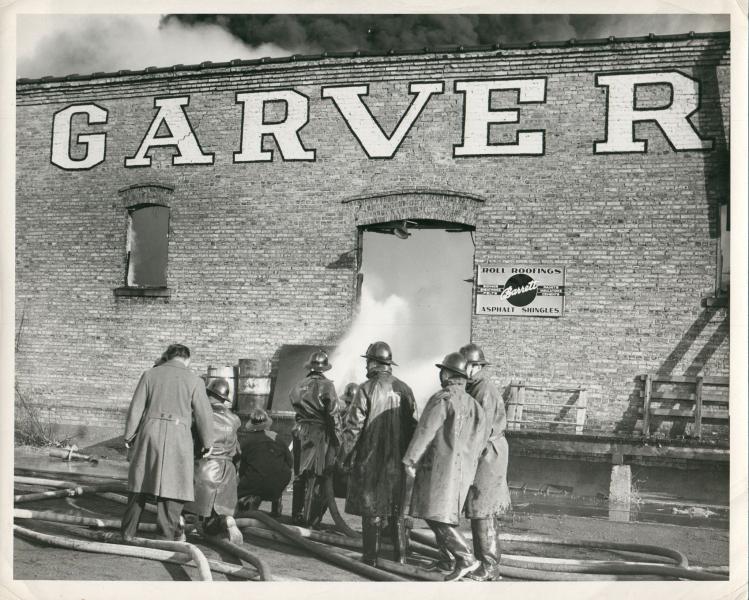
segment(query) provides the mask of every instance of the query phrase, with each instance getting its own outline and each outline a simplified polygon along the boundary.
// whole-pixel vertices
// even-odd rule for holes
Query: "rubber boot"
[[[481,562],[481,566],[475,571],[467,576],[475,581],[482,581],[493,580],[499,576],[499,559],[497,533],[495,527],[494,518],[471,519],[471,526],[473,537],[473,545],[476,558]]]
[[[445,541],[448,549],[456,558],[456,564],[455,568],[450,574],[445,577],[445,581],[457,581],[461,579],[465,576],[475,571],[481,566],[481,562],[475,559],[472,551],[467,542],[456,526],[447,524],[443,524]]]
[[[390,520],[390,534],[394,550],[394,560],[405,565],[409,549],[409,529],[406,519],[396,516],[392,516]]]
[[[362,562],[371,566],[375,566],[380,551],[381,539],[381,521],[380,517],[362,517],[362,541],[363,547]]]
[[[292,494],[292,522],[297,525],[306,526],[306,522],[304,519],[304,510],[306,494],[306,479],[304,475],[300,475],[293,481]]]
[[[455,556],[448,550],[443,529],[439,523],[427,520],[426,523],[434,533],[440,557],[439,559],[426,566],[425,570],[432,572],[436,571],[450,573],[455,569],[456,561]]]
[[[276,499],[272,501],[271,506],[271,510],[270,515],[275,518],[281,516],[283,509],[282,496],[280,495]]]
[[[239,529],[233,516],[227,516],[224,518],[225,522],[225,526],[229,539],[229,541],[235,544],[242,544],[244,540],[242,534]]]

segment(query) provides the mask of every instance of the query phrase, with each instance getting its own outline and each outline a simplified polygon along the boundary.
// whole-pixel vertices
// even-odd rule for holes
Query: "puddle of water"
[[[670,501],[663,497],[654,502],[644,501],[631,505],[629,509],[619,504],[611,503],[604,497],[591,497],[567,495],[549,495],[511,490],[514,513],[521,513],[556,515],[564,515],[605,519],[614,521],[673,524],[682,526],[703,527],[728,530],[729,522],[729,508],[724,506],[691,504],[682,502],[675,498]]]

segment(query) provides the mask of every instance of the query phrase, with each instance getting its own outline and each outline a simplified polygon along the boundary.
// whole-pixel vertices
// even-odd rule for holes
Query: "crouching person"
[[[403,458],[407,476],[414,478],[410,510],[412,516],[424,519],[434,533],[442,559],[433,566],[448,571],[445,581],[457,581],[481,566],[458,528],[460,512],[474,478],[480,445],[484,440],[484,412],[480,404],[464,391],[468,376],[466,371],[467,361],[459,352],[446,355],[442,363],[437,364],[442,389],[431,397],[424,409],[410,444]]]
[[[282,493],[291,480],[293,461],[289,448],[277,438],[276,432],[270,430],[273,421],[264,409],[254,409],[243,429],[247,434],[242,444],[239,470],[238,505],[237,515],[252,510],[257,510],[263,501],[271,501],[271,516],[278,517],[282,511]]]
[[[229,395],[229,383],[224,379],[214,379],[208,385],[206,390],[210,401],[213,419],[214,442],[212,451],[208,456],[196,459],[194,474],[194,501],[186,504],[185,511],[195,513],[203,521],[203,531],[209,535],[220,535],[226,533],[232,542],[241,543],[243,538],[233,519],[237,503],[237,476],[234,462],[240,452],[236,433],[242,421],[231,411],[231,399]]]

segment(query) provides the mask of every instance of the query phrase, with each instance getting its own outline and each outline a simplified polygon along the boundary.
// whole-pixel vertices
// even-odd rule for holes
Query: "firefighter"
[[[298,467],[293,485],[292,510],[292,518],[295,523],[314,528],[321,521],[326,509],[326,500],[324,486],[324,478],[335,463],[335,456],[340,443],[340,433],[337,423],[338,401],[333,383],[322,374],[331,368],[327,353],[322,350],[313,352],[304,367],[308,372],[307,376],[290,391],[291,404],[296,412],[295,420],[294,439],[295,450],[298,457]]]
[[[206,456],[210,453],[214,435],[211,410],[203,381],[189,369],[190,349],[181,344],[171,344],[164,353],[165,362],[143,373],[134,393],[127,415],[124,437],[129,463],[128,485],[129,501],[122,519],[121,534],[126,541],[134,538],[146,501],[154,497],[157,505],[157,522],[161,533],[166,540],[185,538],[180,516],[185,502],[194,500],[193,481],[193,438],[191,434],[191,422],[195,422],[199,454]]]
[[[250,510],[257,510],[263,500],[272,502],[271,516],[278,517],[282,511],[282,494],[291,479],[293,461],[291,453],[286,445],[277,437],[277,433],[270,430],[273,421],[264,409],[256,408],[250,414],[249,419],[242,430],[246,433],[241,449],[241,459],[239,471],[240,478],[238,490],[239,501],[238,514]]]
[[[239,457],[239,447],[237,432],[242,422],[231,410],[230,386],[226,379],[220,378],[211,380],[206,389],[213,415],[214,444],[211,453],[205,457],[196,457],[194,475],[194,501],[186,504],[185,511],[196,514],[203,521],[203,530],[209,535],[217,535],[226,532],[233,543],[242,543],[242,536],[237,527],[234,519],[237,503],[237,475],[235,466]]]
[[[426,405],[410,444],[403,459],[407,475],[415,478],[410,506],[410,514],[425,520],[434,533],[442,559],[433,566],[451,571],[445,576],[445,581],[457,581],[481,566],[458,528],[460,512],[474,478],[479,452],[484,439],[485,420],[484,411],[480,404],[464,391],[468,376],[466,371],[467,361],[459,352],[447,354],[442,363],[437,364],[442,389],[433,395]]]
[[[365,355],[367,381],[359,386],[346,418],[343,433],[343,443],[339,461],[343,458],[351,467],[345,507],[346,513],[362,516],[363,552],[362,561],[374,566],[379,552],[382,519],[389,518],[390,534],[395,550],[395,560],[405,564],[408,545],[408,532],[403,512],[403,500],[405,476],[402,459],[416,426],[414,397],[411,388],[392,374],[393,359],[388,343],[379,341],[369,345]]]
[[[467,360],[467,372],[470,377],[466,391],[481,404],[485,412],[487,424],[486,433],[488,437],[480,456],[475,477],[466,501],[466,515],[471,521],[474,551],[476,556],[482,563],[480,568],[468,576],[472,579],[481,581],[501,579],[499,572],[500,551],[495,518],[507,512],[511,504],[507,478],[508,456],[508,446],[505,436],[507,420],[503,399],[484,367],[488,364],[480,347],[472,343],[461,347],[460,352]]]

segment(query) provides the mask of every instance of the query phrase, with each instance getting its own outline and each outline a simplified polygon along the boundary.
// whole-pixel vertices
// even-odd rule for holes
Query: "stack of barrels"
[[[230,390],[230,396],[233,400],[234,411],[245,424],[251,412],[254,408],[268,409],[271,383],[270,374],[270,361],[262,359],[239,359],[238,365],[217,367],[209,366],[207,373],[207,383],[216,378],[224,378],[229,382]]]

